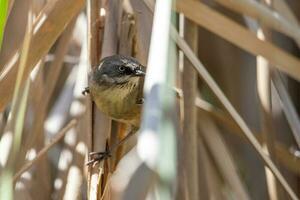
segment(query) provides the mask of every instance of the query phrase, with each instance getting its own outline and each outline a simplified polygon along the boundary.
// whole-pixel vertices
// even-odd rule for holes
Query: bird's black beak
[[[134,76],[145,76],[146,75],[145,72],[140,69],[136,69],[135,71],[134,69]]]

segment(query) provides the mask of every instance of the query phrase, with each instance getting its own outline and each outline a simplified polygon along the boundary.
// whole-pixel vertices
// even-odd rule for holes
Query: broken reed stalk
[[[91,12],[88,17],[89,33],[88,49],[90,56],[90,64],[94,67],[98,67],[100,60],[97,58],[103,58],[117,53],[117,25],[118,5],[119,7],[118,1],[109,1],[104,6],[104,1],[96,2],[92,0],[88,7],[88,13]],[[107,148],[111,131],[111,119],[110,119],[100,111],[92,103],[92,120],[91,151],[96,152],[104,152]],[[88,182],[89,188],[88,194],[90,199],[101,199],[109,177],[109,173],[111,170],[110,162],[105,161],[100,163],[96,163],[88,168],[89,172],[89,178]],[[105,10],[105,16],[99,16],[100,6]],[[94,53],[94,57],[90,55]],[[96,45],[91,44],[96,42]]]
[[[101,8],[101,1],[95,0],[88,0],[87,3],[88,28],[88,47],[89,63],[91,67],[95,67],[99,64],[101,48],[102,48],[99,38],[100,19],[99,12]],[[99,164],[96,164],[96,166],[88,167],[88,175],[87,179],[88,183],[88,192],[87,190],[88,199],[92,200],[96,200],[101,198],[101,191],[102,186],[100,181],[102,175],[102,171]],[[91,146],[88,152],[95,151],[95,141],[94,134],[96,134],[94,128],[95,118],[94,113],[95,107],[91,101],[91,112],[86,113],[91,115],[91,123],[88,124],[89,128],[86,128],[92,132],[89,133],[89,138]],[[89,160],[89,155],[88,158]]]

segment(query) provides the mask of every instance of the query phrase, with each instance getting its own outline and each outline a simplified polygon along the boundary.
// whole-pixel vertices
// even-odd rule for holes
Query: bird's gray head
[[[139,77],[141,77],[145,76],[145,67],[141,65],[138,61],[133,58],[128,56],[115,55],[113,56],[105,57],[105,58],[101,60],[99,66],[95,67],[91,73],[90,74],[90,80],[95,83],[102,86],[109,86],[125,84],[130,81],[137,81]]]

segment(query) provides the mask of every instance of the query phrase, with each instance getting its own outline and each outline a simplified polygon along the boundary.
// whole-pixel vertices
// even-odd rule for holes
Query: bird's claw
[[[144,102],[144,98],[139,98],[141,99],[138,99],[136,103],[139,105],[143,104]]]
[[[96,162],[101,162],[101,161],[106,159],[112,156],[110,151],[108,150],[104,151],[106,152],[90,152],[89,155],[90,160],[86,163],[86,165],[90,165]]]
[[[89,87],[86,87],[82,92],[82,93],[85,97],[87,94],[91,94],[90,93]]]

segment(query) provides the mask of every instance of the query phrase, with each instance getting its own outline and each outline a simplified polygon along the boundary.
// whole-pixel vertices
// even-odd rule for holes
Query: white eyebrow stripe
[[[134,63],[126,63],[126,66],[131,68],[133,71],[135,69],[137,65]]]
[[[104,61],[103,61],[99,64],[98,69],[99,71],[102,65],[103,65]]]

